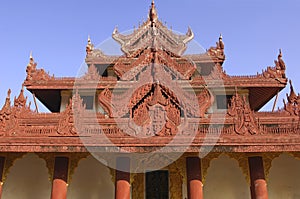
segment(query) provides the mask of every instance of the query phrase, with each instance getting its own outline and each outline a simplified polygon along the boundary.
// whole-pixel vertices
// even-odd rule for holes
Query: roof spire
[[[89,34],[88,37],[88,43],[86,47],[86,52],[88,56],[94,49],[94,46],[91,41],[90,36]]]
[[[220,32],[219,41],[218,43],[217,41],[217,47],[220,49],[224,49],[224,44],[222,38],[223,40],[223,37],[221,33]]]
[[[279,52],[279,53],[278,57],[282,57],[282,51],[280,47]]]
[[[154,0],[152,0],[151,7],[149,13],[149,18],[153,25],[157,20],[158,18],[157,12],[155,7],[155,3]]]
[[[34,65],[35,63],[34,64],[34,59],[32,53],[32,51],[30,51],[29,61],[28,65]]]

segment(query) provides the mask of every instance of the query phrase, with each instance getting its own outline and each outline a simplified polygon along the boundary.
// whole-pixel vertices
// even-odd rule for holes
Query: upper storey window
[[[87,110],[93,110],[94,98],[94,96],[81,96],[82,100],[83,100],[83,104],[85,104]]]
[[[232,97],[232,95],[217,95],[216,97],[217,109],[227,109],[230,103],[230,101]]]

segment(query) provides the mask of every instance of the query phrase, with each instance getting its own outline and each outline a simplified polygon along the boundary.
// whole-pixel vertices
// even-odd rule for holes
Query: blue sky
[[[75,76],[85,57],[85,48],[87,40],[89,34],[94,44],[99,44],[110,36],[115,26],[119,26],[119,31],[126,31],[138,25],[139,21],[146,20],[151,0],[112,0],[108,1],[92,0],[79,1],[69,0],[57,1],[59,0],[45,1],[32,0],[22,1],[11,0],[0,2],[0,58],[1,62],[0,95],[0,107],[4,102],[8,88],[12,88],[12,97],[18,94],[26,74],[26,66],[29,60],[29,54],[31,50],[39,68],[43,68],[58,77],[63,76]],[[300,81],[298,69],[300,28],[300,0],[210,0],[203,1],[197,0],[178,1],[174,0],[156,0],[156,5],[160,19],[174,30],[185,33],[190,25],[195,35],[195,40],[205,48],[215,45],[221,32],[225,46],[226,60],[223,66],[229,75],[250,75],[260,72],[268,66],[273,66],[278,54],[278,49],[282,48],[283,58],[286,63],[287,69],[286,73],[288,78],[292,79],[296,91],[300,93]],[[281,93],[277,106],[282,106],[282,99],[290,89],[285,89]],[[264,109],[271,109],[271,103]],[[30,92],[25,93],[31,98]]]

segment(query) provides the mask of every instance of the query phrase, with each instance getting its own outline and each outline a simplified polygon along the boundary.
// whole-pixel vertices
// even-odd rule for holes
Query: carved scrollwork
[[[136,105],[132,104],[131,107],[129,126],[137,132],[137,125],[143,128],[142,133],[146,135],[173,135],[177,133],[177,127],[180,123],[180,110],[179,103],[176,97],[161,85],[156,83],[151,85],[151,89],[140,101],[132,100],[132,102],[137,102]]]

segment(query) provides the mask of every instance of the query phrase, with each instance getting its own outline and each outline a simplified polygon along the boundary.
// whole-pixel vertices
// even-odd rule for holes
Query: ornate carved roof
[[[122,51],[127,55],[125,56],[131,57],[135,55],[134,53],[142,49],[150,47],[164,50],[173,54],[177,56],[181,56],[187,48],[187,43],[194,38],[194,34],[190,27],[185,35],[177,34],[170,30],[159,20],[154,1],[152,1],[147,21],[142,24],[139,28],[132,33],[128,35],[124,35],[120,33],[116,27],[114,30],[112,36],[121,46]]]

